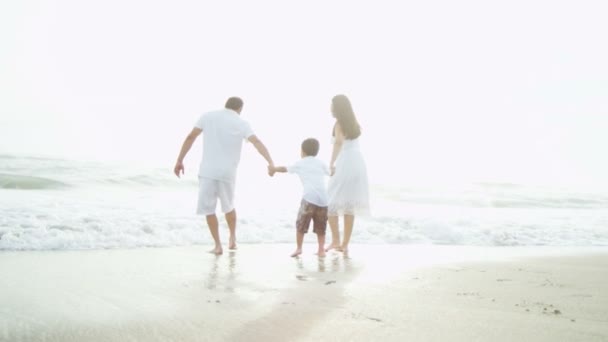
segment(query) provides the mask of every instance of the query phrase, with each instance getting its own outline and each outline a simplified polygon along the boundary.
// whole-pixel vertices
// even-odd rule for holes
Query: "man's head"
[[[301,151],[302,157],[313,156],[313,157],[317,155],[319,150],[319,141],[313,138],[309,138],[305,140],[304,140],[301,145]]]
[[[230,97],[227,101],[224,108],[233,110],[236,112],[240,114],[243,107],[243,101],[241,98],[237,97]]]

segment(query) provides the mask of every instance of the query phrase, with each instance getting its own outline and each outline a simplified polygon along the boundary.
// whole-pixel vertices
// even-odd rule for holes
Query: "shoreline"
[[[314,243],[304,244],[304,256],[290,259],[293,244],[240,244],[239,250],[217,257],[207,253],[208,246],[70,251],[0,251],[0,340],[21,341],[121,341],[128,340],[165,341],[236,341],[255,340],[278,341],[403,340],[432,341],[511,340],[557,341],[580,340],[599,341],[608,339],[608,293],[603,289],[608,282],[608,247],[487,247],[396,245],[353,245],[348,259],[336,252],[320,259],[314,256]]]

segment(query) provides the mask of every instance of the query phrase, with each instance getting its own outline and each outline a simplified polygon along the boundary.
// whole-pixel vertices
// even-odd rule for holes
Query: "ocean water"
[[[0,250],[46,250],[151,247],[199,244],[209,244],[211,240],[203,218],[195,215],[197,180],[193,171],[180,181],[172,173],[171,166],[160,168],[7,155],[0,157]],[[608,194],[595,191],[526,186],[514,184],[472,183],[447,186],[395,185],[372,185],[372,216],[358,217],[352,239],[355,243],[438,244],[492,246],[608,246]],[[296,177],[281,174],[273,179],[241,169],[237,185],[238,239],[241,243],[294,242],[294,218],[299,204],[300,184]],[[225,241],[228,231],[223,226],[222,233]]]

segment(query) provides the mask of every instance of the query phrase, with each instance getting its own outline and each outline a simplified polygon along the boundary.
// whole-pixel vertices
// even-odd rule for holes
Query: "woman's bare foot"
[[[236,240],[235,238],[230,238],[229,241],[229,249],[231,250],[235,250],[237,249]]]
[[[337,244],[331,243],[333,244],[331,244],[325,248],[325,252],[327,252],[333,249],[338,249],[340,246]]]
[[[295,252],[291,254],[291,257],[296,257],[300,255],[301,253],[302,255],[302,250],[298,248]]]
[[[222,255],[223,253],[223,251],[221,247],[217,247],[209,251],[209,253],[217,255]]]
[[[314,254],[321,258],[326,256],[325,251],[322,249],[320,250],[316,253]]]
[[[338,251],[341,252],[345,254],[349,253],[348,252],[348,247],[342,246],[340,246],[335,248],[337,252]]]

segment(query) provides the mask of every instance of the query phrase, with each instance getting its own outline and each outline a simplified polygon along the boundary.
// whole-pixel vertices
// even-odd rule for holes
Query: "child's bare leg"
[[[235,235],[237,220],[236,210],[235,209],[225,214],[225,218],[228,225],[230,234],[229,239],[229,249],[234,251],[237,247],[236,246],[236,233]]]
[[[318,246],[318,251],[316,254],[320,257],[324,257],[325,255],[325,251],[324,247],[325,243],[325,235],[324,233],[322,234],[317,234]]]
[[[326,246],[325,251],[328,251],[332,249],[340,247],[339,221],[339,217],[337,216],[330,216],[329,215],[328,220],[331,230],[332,236],[332,240],[331,244],[327,247]]]
[[[300,255],[302,252],[302,246],[303,242],[304,234],[299,231],[298,230],[296,236],[297,244],[297,248],[295,252],[291,254],[291,257],[295,257]]]
[[[220,240],[219,233],[219,229],[218,227],[219,225],[217,217],[214,213],[213,215],[207,215],[206,218],[207,224],[208,226],[213,239],[214,239],[215,247],[209,252],[217,255],[221,255],[223,252]]]
[[[344,215],[344,236],[342,244],[340,248],[338,249],[346,253],[348,252],[348,245],[351,237],[355,219],[355,215]]]

